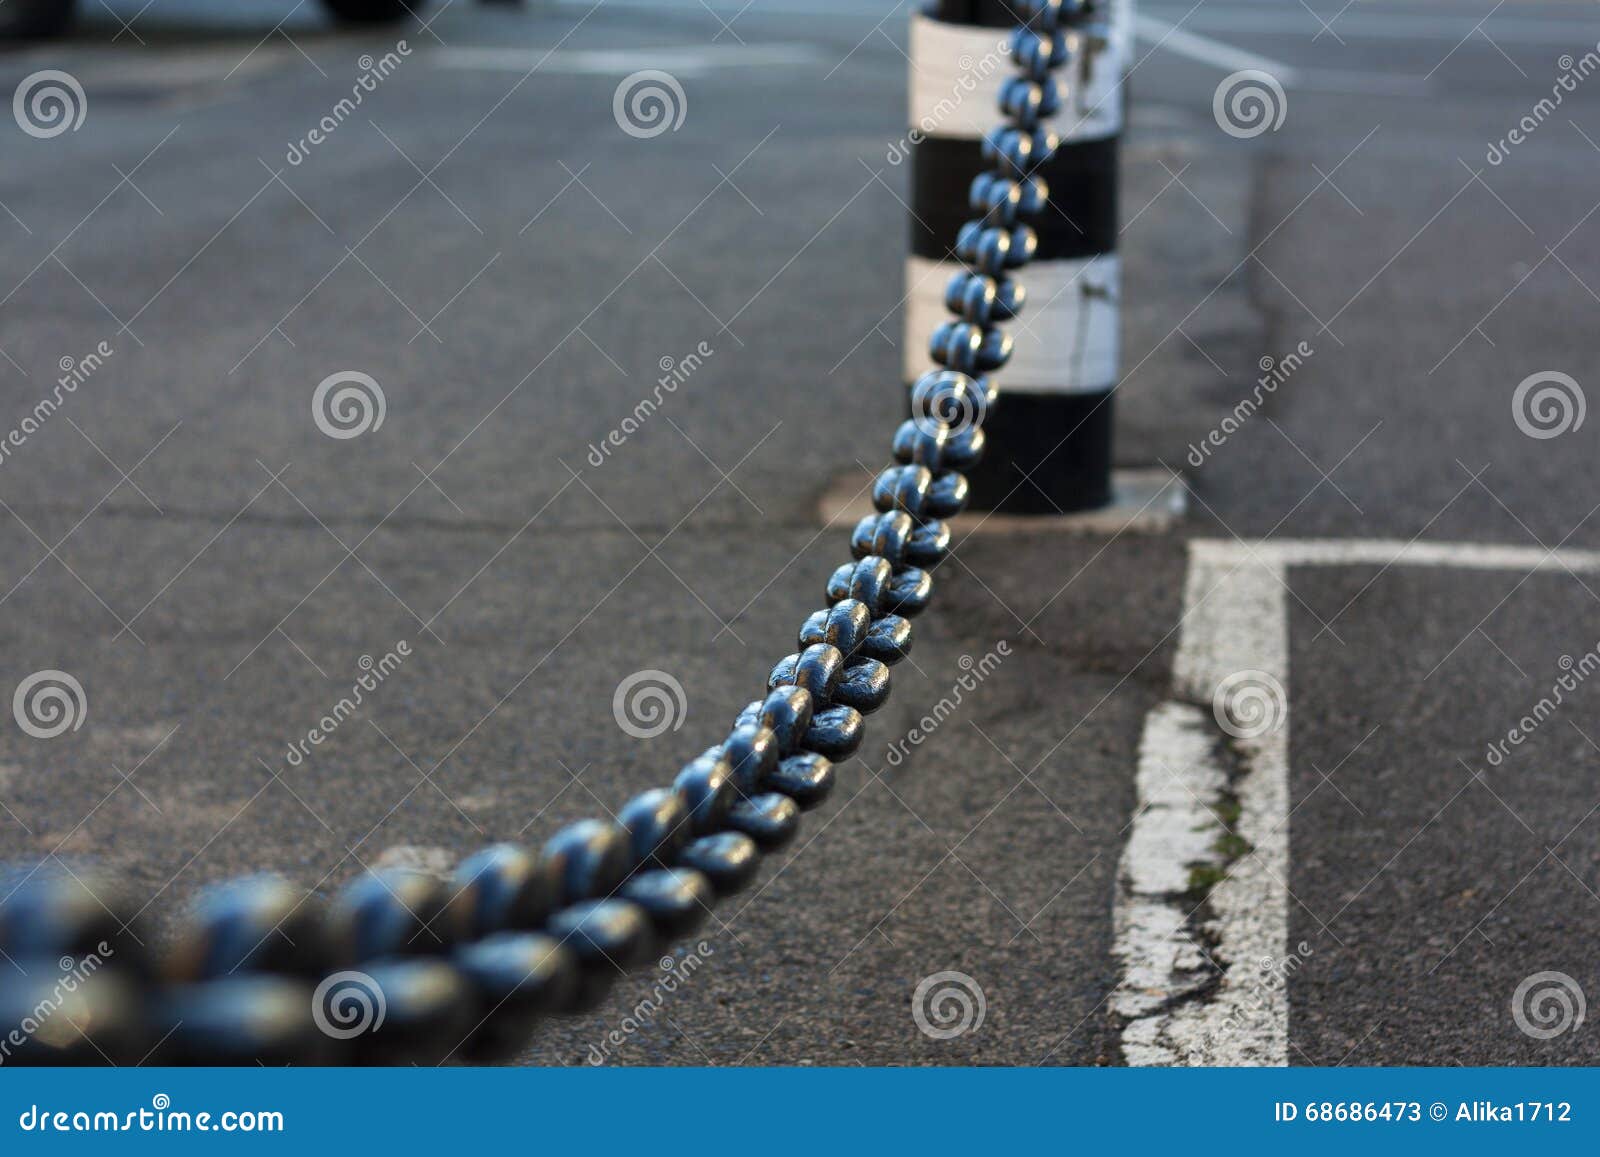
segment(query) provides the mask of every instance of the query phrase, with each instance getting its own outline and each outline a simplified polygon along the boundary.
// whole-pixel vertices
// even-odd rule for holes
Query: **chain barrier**
[[[1045,207],[1050,194],[1038,172],[1060,143],[1045,122],[1064,102],[1056,73],[1069,61],[1067,29],[1093,15],[1096,0],[1013,0],[1012,75],[999,92],[1006,123],[984,139],[985,171],[969,190],[974,218],[961,229],[955,250],[966,268],[950,280],[944,301],[956,318],[939,326],[929,343],[936,369],[914,383],[910,417],[893,435],[893,459],[871,488],[877,513],[861,520],[850,536],[853,560],[826,581],[827,606],[805,619],[796,651],[772,667],[765,696],[740,712],[728,737],[683,767],[670,788],[645,791],[611,819],[567,825],[537,851],[500,843],[463,860],[449,880],[399,868],[367,873],[319,907],[280,877],[245,877],[205,890],[172,947],[160,954],[144,944],[148,929],[111,881],[37,870],[13,885],[0,908],[0,952],[16,967],[0,992],[0,1035],[15,1024],[33,1030],[0,1037],[0,1063],[315,1064],[421,1064],[502,1059],[523,1048],[539,1017],[594,1008],[617,979],[698,928],[714,902],[751,882],[764,855],[789,843],[803,813],[828,797],[835,768],[862,744],[864,717],[890,694],[890,670],[912,647],[912,620],[932,599],[932,571],[951,547],[947,520],[964,508],[969,470],[984,451],[983,421],[997,396],[988,376],[1009,360],[1012,339],[997,326],[1022,311],[1024,292],[1008,275],[1031,260],[1038,238],[1027,221]]]

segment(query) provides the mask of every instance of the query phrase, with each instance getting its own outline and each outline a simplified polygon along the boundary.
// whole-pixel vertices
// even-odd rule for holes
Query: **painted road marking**
[[[728,12],[740,17],[768,15],[853,17],[870,24],[881,21],[892,31],[894,18],[915,9],[914,0],[604,0],[603,9],[640,9],[686,13]],[[1209,0],[1202,7],[1185,0],[1164,11],[1193,29],[1246,35],[1314,36],[1323,30],[1322,22],[1310,13],[1279,0],[1268,0],[1260,5],[1242,4],[1218,5]],[[1474,16],[1386,10],[1369,12],[1346,11],[1328,21],[1331,31],[1323,35],[1351,39],[1457,42],[1472,36],[1479,20]],[[1501,10],[1483,22],[1483,30],[1500,43],[1592,46],[1597,37],[1591,22],[1560,18],[1514,17]],[[596,0],[555,0],[562,8],[593,9]]]
[[[1347,12],[1328,20],[1329,31],[1323,32],[1323,23],[1304,9],[1286,8],[1282,0],[1270,0],[1262,6],[1183,3],[1163,11],[1193,30],[1247,35],[1312,38],[1320,33],[1331,38],[1455,43],[1486,34],[1499,44],[1593,47],[1597,37],[1592,22],[1558,18],[1518,18],[1500,12],[1481,22],[1474,17],[1426,13],[1372,12]],[[898,16],[907,15],[918,6],[908,0],[675,0],[604,0],[604,9],[639,9],[697,14],[729,12],[739,17],[754,16],[854,17],[865,23],[879,22],[892,33]],[[596,0],[554,0],[563,8],[594,9]]]
[[[699,76],[718,69],[814,64],[822,58],[814,46],[797,43],[775,43],[615,50],[558,50],[545,52],[533,49],[470,47],[440,49],[427,54],[434,67],[464,70],[530,72],[601,75],[626,75],[646,69],[664,70],[680,78]]]
[[[1289,64],[1266,57],[1181,28],[1176,25],[1145,14],[1135,16],[1135,33],[1138,38],[1178,55],[1230,71],[1251,69],[1270,73],[1284,85],[1291,86],[1297,82],[1299,70]]]
[[[1156,48],[1231,72],[1249,70],[1267,72],[1286,88],[1363,95],[1421,95],[1430,89],[1425,77],[1390,75],[1380,71],[1335,70],[1306,68],[1282,62],[1194,32],[1148,15],[1138,15],[1134,24],[1136,36]]]
[[[1510,18],[1498,13],[1482,22],[1482,33],[1475,32],[1480,21],[1473,17],[1388,12],[1350,13],[1329,20],[1329,31],[1323,33],[1330,43],[1338,44],[1333,38],[1402,41],[1434,41],[1452,44],[1474,37],[1487,47],[1483,34],[1500,44],[1593,46],[1599,36],[1592,21]],[[1321,21],[1303,9],[1286,10],[1277,0],[1262,8],[1213,7],[1209,4],[1183,19],[1186,28],[1231,34],[1312,37],[1323,31]],[[1191,6],[1186,4],[1168,11],[1181,19]]]
[[[1288,984],[1271,981],[1291,958],[1288,942],[1288,760],[1291,714],[1286,694],[1278,727],[1230,740],[1239,765],[1231,787],[1239,813],[1231,831],[1252,845],[1209,892],[1215,950],[1205,953],[1187,923],[1194,906],[1177,886],[1212,839],[1226,831],[1216,814],[1218,776],[1226,778],[1222,732],[1213,715],[1213,697],[1225,680],[1248,670],[1290,688],[1287,583],[1289,568],[1305,566],[1409,566],[1525,572],[1600,572],[1600,552],[1461,543],[1373,540],[1277,540],[1266,542],[1192,540],[1174,672],[1174,701],[1157,706],[1146,718],[1138,774],[1139,803],[1119,870],[1114,947],[1124,973],[1111,1003],[1128,1021],[1123,1036],[1124,1058],[1132,1065],[1286,1065],[1288,1061]],[[1174,834],[1185,822],[1208,828],[1204,838]]]
[[[1215,974],[1207,952],[1189,925],[1188,905],[1171,899],[1188,891],[1191,865],[1210,859],[1215,835],[1215,811],[1223,804],[1228,775],[1215,758],[1216,734],[1205,713],[1194,705],[1168,702],[1148,714],[1138,754],[1136,818],[1118,868],[1119,901],[1115,910],[1115,942],[1122,961],[1123,978],[1111,1000],[1112,1010],[1129,1022],[1122,1041],[1126,1060],[1133,1065],[1177,1064],[1177,1058],[1159,1040],[1167,1020],[1156,1015],[1172,1002],[1198,994],[1213,982]]]

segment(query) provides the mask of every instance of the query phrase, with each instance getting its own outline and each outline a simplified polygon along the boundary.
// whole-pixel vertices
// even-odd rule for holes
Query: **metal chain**
[[[851,537],[853,561],[836,569],[825,586],[828,606],[805,619],[794,652],[770,671],[767,695],[740,712],[727,739],[687,764],[669,788],[644,791],[608,820],[583,820],[562,829],[537,852],[504,843],[462,861],[450,880],[394,868],[364,875],[317,909],[279,877],[244,877],[205,891],[173,948],[160,956],[142,947],[137,921],[99,880],[92,886],[71,873],[31,875],[0,906],[0,950],[29,977],[0,992],[0,1023],[19,1024],[54,992],[58,1022],[18,1047],[15,1059],[37,1063],[431,1063],[504,1057],[522,1047],[539,1016],[593,1008],[616,979],[699,926],[714,900],[750,883],[762,857],[793,839],[801,812],[821,803],[832,787],[835,763],[855,753],[863,738],[863,716],[882,706],[890,691],[890,668],[911,649],[911,622],[933,596],[932,570],[950,550],[948,520],[966,504],[968,470],[984,452],[983,420],[996,398],[988,376],[1008,361],[1012,339],[998,327],[1024,307],[1024,289],[1008,275],[1031,259],[1038,241],[1027,220],[1047,206],[1049,192],[1038,172],[1060,143],[1045,122],[1064,102],[1056,74],[1069,60],[1068,28],[1092,14],[1093,0],[1012,0],[1019,22],[1009,42],[1017,72],[1000,87],[1003,124],[984,141],[985,171],[970,186],[973,219],[960,230],[955,253],[967,267],[949,282],[945,300],[953,315],[929,340],[935,369],[911,389],[911,416],[893,435],[893,458],[871,488],[877,513],[860,520]],[[58,968],[78,980],[64,998]]]

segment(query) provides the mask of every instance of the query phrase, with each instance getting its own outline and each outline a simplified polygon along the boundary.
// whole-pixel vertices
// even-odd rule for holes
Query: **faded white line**
[[[462,70],[528,72],[542,61],[540,72],[588,75],[625,75],[645,69],[662,69],[679,78],[697,76],[719,69],[805,65],[821,59],[815,47],[798,43],[775,43],[615,50],[560,50],[549,53],[513,48],[470,47],[441,49],[427,53],[427,58],[435,67]]]
[[[1222,680],[1241,670],[1261,671],[1288,687],[1287,610],[1280,563],[1269,557],[1259,561],[1232,543],[1191,542],[1182,634],[1174,666],[1175,691],[1217,742],[1223,738],[1209,719],[1213,693]],[[1232,787],[1240,809],[1232,830],[1252,847],[1208,893],[1219,962],[1226,966],[1239,962],[1283,959],[1287,946],[1288,808],[1287,763],[1289,723],[1286,711],[1280,727],[1256,738],[1234,740],[1242,768]],[[1251,983],[1252,971],[1227,968],[1204,999],[1165,1006],[1130,1023],[1124,1033],[1124,1052],[1129,1064],[1187,1065],[1287,1065],[1287,991],[1264,991]],[[1152,950],[1149,945],[1131,942],[1118,947],[1125,960]],[[1168,744],[1160,756],[1176,761],[1186,754]],[[1151,814],[1147,811],[1134,822],[1133,842]],[[1118,906],[1130,906],[1138,901],[1119,889]],[[1190,758],[1215,759],[1210,746]],[[1165,997],[1170,1001],[1186,994],[1176,985]],[[1205,827],[1209,835],[1221,834],[1214,820]],[[1118,927],[1134,928],[1119,915]]]
[[[1191,904],[1186,897],[1191,866],[1212,862],[1217,823],[1215,813],[1227,786],[1227,775],[1215,758],[1215,734],[1202,710],[1189,704],[1165,703],[1148,713],[1141,741],[1136,779],[1137,815],[1118,868],[1119,898],[1115,908],[1115,948],[1124,973],[1111,1002],[1112,1010],[1130,1021],[1123,1038],[1124,1057],[1132,1065],[1169,1065],[1182,1063],[1163,1039],[1168,1004],[1204,990],[1217,976],[1187,922]]]
[[[1215,949],[1207,971],[1194,961],[1199,951],[1176,894],[1198,854],[1195,834],[1179,830],[1187,819],[1220,831],[1207,799],[1222,771],[1211,744],[1223,737],[1209,717],[1216,688],[1236,672],[1259,671],[1290,688],[1287,571],[1298,566],[1408,566],[1522,572],[1600,572],[1600,552],[1481,544],[1386,540],[1276,540],[1265,542],[1191,540],[1181,632],[1173,673],[1175,702],[1156,707],[1147,718],[1138,774],[1140,804],[1122,861],[1115,911],[1116,953],[1125,970],[1113,1003],[1129,1021],[1123,1032],[1124,1056],[1131,1065],[1287,1065],[1289,1037],[1287,984],[1262,984],[1260,967],[1288,960],[1289,826],[1288,756],[1292,713],[1285,702],[1280,726],[1258,737],[1232,739],[1242,769],[1231,785],[1241,812],[1232,830],[1251,845],[1208,894]],[[1189,806],[1171,794],[1172,785],[1194,792]],[[1196,736],[1201,727],[1210,728],[1208,743]]]
[[[1247,10],[1206,6],[1184,20],[1187,27],[1206,31],[1259,36],[1316,37],[1319,33],[1329,44],[1337,44],[1334,35],[1343,40],[1432,41],[1454,44],[1474,34],[1478,19],[1441,14],[1351,13],[1330,20],[1330,31],[1323,31],[1320,21],[1303,9],[1283,10],[1280,0],[1275,0],[1270,8]],[[1512,19],[1497,13],[1483,24],[1483,31],[1496,42],[1535,45],[1591,47],[1600,36],[1592,22],[1557,19]],[[1489,41],[1480,41],[1486,49]]]
[[[1432,91],[1432,83],[1426,76],[1408,75],[1392,75],[1376,71],[1333,70],[1329,69],[1299,69],[1297,79],[1289,86],[1300,90],[1354,95],[1399,96],[1405,95],[1420,96]]]
[[[1187,0],[1174,7],[1162,8],[1163,13],[1183,20],[1189,29],[1233,34],[1290,37],[1356,39],[1455,43],[1472,34],[1479,21],[1474,17],[1431,13],[1347,12],[1330,20],[1328,32],[1314,15],[1276,0],[1257,6],[1218,6],[1210,0],[1198,10]],[[605,0],[605,9],[675,11],[691,15],[727,12],[740,16],[850,17],[869,25],[916,6],[907,0],[658,0]],[[1561,46],[1591,46],[1597,37],[1590,22],[1558,18],[1519,18],[1497,13],[1484,23],[1483,30],[1498,43]],[[559,7],[592,9],[595,0],[552,0]]]
[[[1258,54],[1147,15],[1135,17],[1136,37],[1162,49],[1195,61],[1229,71],[1254,70],[1268,73],[1284,86],[1303,90],[1364,95],[1420,95],[1430,90],[1426,77],[1387,74],[1381,71],[1334,70],[1304,68]]]
[[[1135,16],[1134,29],[1137,37],[1181,56],[1231,71],[1251,69],[1269,72],[1284,85],[1293,85],[1298,77],[1299,70],[1288,64],[1183,29],[1178,26],[1145,14]]]
[[[692,14],[718,11],[754,15],[776,14],[812,17],[826,15],[859,17],[870,23],[878,19],[881,12],[883,20],[903,7],[909,7],[908,0],[877,0],[876,4],[863,0],[740,0],[604,0],[604,8],[611,9],[675,10]],[[562,7],[589,8],[594,7],[594,0],[553,0]]]
[[[1281,566],[1410,565],[1493,570],[1555,570],[1600,571],[1600,551],[1565,549],[1550,551],[1537,547],[1506,546],[1488,543],[1446,543],[1415,540],[1307,540],[1281,539],[1252,545],[1256,556],[1273,559]],[[1228,547],[1228,542],[1211,543],[1212,548]],[[1243,546],[1232,544],[1241,555],[1245,553]]]

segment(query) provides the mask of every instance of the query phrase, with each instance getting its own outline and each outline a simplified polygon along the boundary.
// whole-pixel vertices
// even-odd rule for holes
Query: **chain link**
[[[171,949],[159,954],[143,945],[139,917],[116,899],[115,883],[63,873],[31,872],[0,905],[0,949],[28,979],[6,981],[0,994],[0,1026],[36,1024],[19,1045],[0,1040],[5,1056],[30,1063],[434,1063],[502,1058],[523,1047],[538,1017],[597,1006],[616,979],[699,927],[715,900],[749,884],[763,857],[793,839],[802,814],[829,796],[836,764],[862,743],[865,717],[890,694],[890,668],[911,650],[912,620],[932,599],[932,571],[950,550],[948,519],[964,508],[968,470],[984,453],[983,421],[996,399],[988,377],[1009,359],[1012,339],[998,327],[1023,310],[1024,289],[1009,275],[1030,260],[1038,243],[1028,220],[1046,208],[1050,193],[1037,171],[1059,146],[1046,121],[1064,102],[1057,74],[1069,60],[1067,28],[1092,16],[1093,0],[1012,0],[1019,22],[1010,43],[1017,74],[1003,82],[999,103],[1007,122],[984,141],[985,171],[970,186],[973,219],[960,230],[956,254],[968,267],[950,280],[945,300],[954,317],[929,338],[934,369],[911,391],[911,416],[893,435],[893,458],[871,488],[877,513],[861,520],[850,537],[852,557],[826,581],[827,606],[806,618],[795,651],[772,667],[765,696],[740,711],[727,738],[683,767],[670,788],[643,791],[609,820],[582,820],[561,830],[538,851],[501,843],[466,858],[449,880],[395,868],[365,874],[319,909],[283,879],[265,876],[237,879],[205,891]]]

